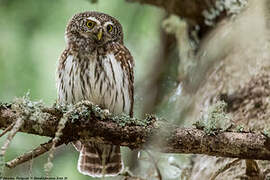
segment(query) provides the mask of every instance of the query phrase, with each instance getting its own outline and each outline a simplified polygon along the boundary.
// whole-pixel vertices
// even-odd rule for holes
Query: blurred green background
[[[0,0],[0,102],[6,102],[11,101],[16,97],[20,97],[24,95],[29,91],[32,100],[41,100],[48,105],[52,105],[56,100],[56,96],[55,75],[58,59],[65,46],[64,37],[65,26],[68,21],[75,13],[94,10],[104,12],[117,18],[123,26],[125,37],[125,44],[130,50],[135,60],[136,65],[135,74],[135,82],[143,82],[148,79],[149,71],[152,67],[155,57],[160,46],[160,23],[163,16],[163,11],[152,6],[146,6],[135,3],[128,3],[123,0],[99,0],[98,3],[93,4],[86,0]],[[55,152],[54,165],[51,175],[66,177],[71,180],[92,179],[77,172],[77,164],[78,154],[71,145],[61,147]],[[5,160],[10,160],[21,154],[46,141],[48,138],[18,133],[8,149]],[[28,162],[11,170],[5,169],[5,176],[44,176],[45,174],[43,167],[47,160],[47,154],[35,159],[31,163]],[[139,104],[142,99],[136,96],[135,101]],[[143,111],[137,106],[136,112]],[[3,144],[3,138],[1,138],[0,145]]]

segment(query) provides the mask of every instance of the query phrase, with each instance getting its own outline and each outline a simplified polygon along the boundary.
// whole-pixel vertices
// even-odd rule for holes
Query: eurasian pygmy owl
[[[134,62],[129,50],[123,45],[123,32],[121,24],[114,18],[106,14],[97,12],[85,12],[74,15],[67,25],[65,33],[66,43],[66,48],[60,57],[57,74],[58,100],[60,104],[73,104],[83,100],[88,100],[101,107],[115,114],[125,113],[132,116],[133,112],[133,103],[134,99],[133,94],[134,89],[133,82],[134,81],[133,72]],[[120,151],[120,146],[96,143],[95,141],[83,142],[78,142],[73,144],[80,153],[78,164],[78,170],[84,174],[97,177],[106,176],[111,176],[119,174],[123,168]]]

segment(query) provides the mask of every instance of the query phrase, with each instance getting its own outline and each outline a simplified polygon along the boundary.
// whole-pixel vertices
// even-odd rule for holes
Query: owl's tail
[[[109,145],[103,144],[99,144],[94,142],[90,142],[85,144],[81,144],[80,149],[80,154],[78,162],[78,169],[82,174],[87,175],[94,177],[116,176],[117,175],[122,171],[123,167],[121,159],[120,148],[120,146]]]

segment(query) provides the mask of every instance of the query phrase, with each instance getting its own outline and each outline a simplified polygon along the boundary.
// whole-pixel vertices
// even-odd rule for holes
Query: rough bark
[[[41,108],[39,116],[45,119],[35,119],[29,114],[24,124],[20,129],[21,132],[29,133],[43,136],[54,137],[57,130],[58,123],[64,114],[68,113],[68,119],[62,132],[61,141],[67,143],[78,139],[85,140],[95,140],[101,142],[130,147],[131,149],[138,148],[145,148],[145,143],[150,148],[154,148],[166,153],[181,153],[204,154],[215,156],[234,157],[246,159],[255,159],[270,160],[270,148],[269,138],[261,133],[218,132],[214,135],[209,135],[202,130],[195,128],[180,128],[151,116],[141,120],[136,119],[125,116],[113,116],[106,110],[101,110],[96,106],[88,102],[83,102],[76,105],[67,112],[58,108],[52,108],[34,107],[37,109]],[[12,109],[13,105],[2,105],[0,109],[0,125],[1,129],[6,128],[15,121],[17,117],[23,117],[22,111],[15,111]],[[20,106],[21,109],[30,108],[27,106]]]
[[[193,103],[190,112],[187,116],[187,123],[199,116],[200,113],[204,113],[207,109],[221,97],[228,103],[228,110],[232,117],[233,122],[244,129],[260,130],[265,129],[269,129],[269,86],[270,79],[269,75],[270,59],[269,48],[269,9],[269,1],[261,0],[263,1],[248,1],[247,7],[240,13],[232,19],[228,18],[217,24],[213,30],[201,41],[199,50],[197,54],[199,64],[197,69],[191,77],[195,80],[197,76],[201,83],[198,87],[196,92],[190,93],[189,87],[187,93],[193,98]],[[234,160],[227,158],[204,156],[200,155],[193,159],[194,165],[189,179],[210,179],[221,169]],[[245,173],[248,168],[246,161],[242,160],[234,166],[223,172],[216,178],[224,180],[237,179],[245,175],[250,177],[250,173]],[[261,172],[268,172],[269,161],[256,161]],[[182,103],[179,99],[179,104]]]

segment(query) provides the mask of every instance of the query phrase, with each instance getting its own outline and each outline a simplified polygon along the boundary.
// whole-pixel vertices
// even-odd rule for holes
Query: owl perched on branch
[[[114,18],[106,14],[97,12],[85,12],[74,15],[67,25],[65,33],[66,43],[66,48],[60,57],[57,74],[58,99],[60,104],[74,104],[82,100],[88,100],[115,114],[125,113],[133,116],[133,103],[134,99],[133,94],[134,88],[133,83],[134,79],[133,74],[134,62],[129,50],[123,45],[123,32],[121,24]],[[112,176],[119,174],[123,168],[120,151],[120,146],[96,143],[91,141],[87,142],[82,142],[78,141],[73,144],[80,153],[78,164],[78,169],[81,173],[95,177]]]

